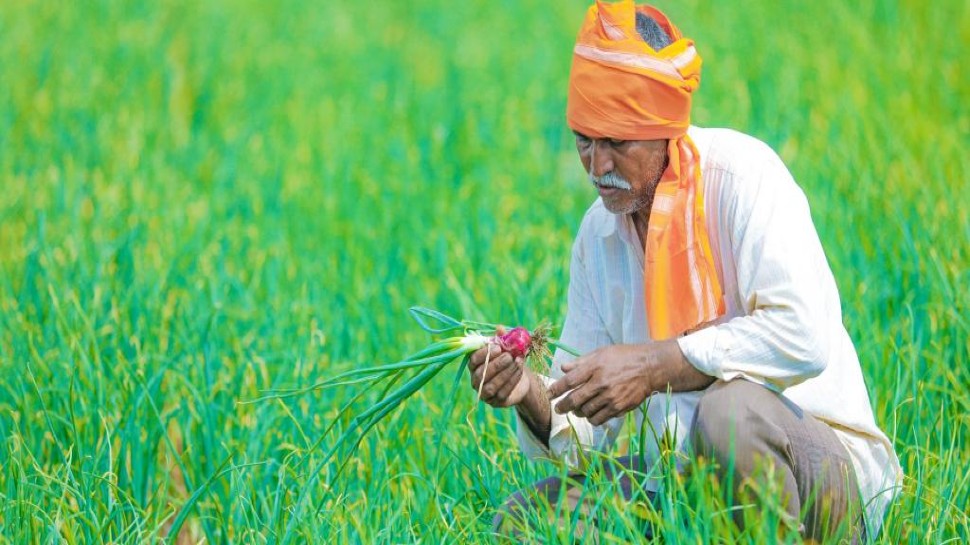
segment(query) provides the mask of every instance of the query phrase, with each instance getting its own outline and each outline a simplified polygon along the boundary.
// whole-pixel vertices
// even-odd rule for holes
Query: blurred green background
[[[572,236],[593,198],[563,118],[572,43],[588,3],[496,0],[389,2],[0,1],[0,542],[133,543],[166,539],[179,512],[180,542],[275,542],[293,518],[295,496],[309,486],[311,498],[325,497],[302,460],[352,392],[332,390],[287,401],[241,404],[272,388],[306,385],[356,365],[397,360],[429,340],[405,314],[415,304],[471,319],[527,324],[562,321]],[[970,3],[941,1],[707,3],[692,0],[657,3],[697,45],[705,65],[693,112],[696,125],[733,127],[764,140],[779,152],[804,190],[841,291],[846,325],[856,343],[879,423],[893,439],[907,474],[905,493],[890,511],[881,542],[940,543],[970,540],[970,390],[970,203],[968,197]],[[303,540],[322,542],[485,541],[492,513],[504,496],[551,470],[519,456],[508,412],[482,407],[462,388],[454,419],[441,421],[451,395],[451,377],[441,377],[365,441],[348,474],[318,512],[301,513],[293,523]],[[699,542],[736,539],[713,527],[682,535]]]

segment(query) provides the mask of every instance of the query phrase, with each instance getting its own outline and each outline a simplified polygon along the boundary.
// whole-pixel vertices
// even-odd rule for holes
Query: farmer
[[[790,523],[807,538],[822,539],[841,524],[856,536],[874,536],[903,474],[890,442],[875,423],[856,352],[842,322],[838,291],[814,226],[805,197],[778,156],[762,142],[731,130],[690,126],[691,93],[699,86],[701,59],[693,45],[659,10],[627,0],[615,3],[596,2],[587,13],[574,47],[566,118],[575,135],[578,156],[600,196],[585,214],[572,250],[567,312],[560,340],[585,355],[576,358],[557,350],[550,378],[533,373],[494,344],[475,353],[470,360],[471,383],[492,407],[515,407],[521,449],[532,458],[559,458],[580,472],[586,452],[609,450],[630,410],[679,451],[716,462],[723,481],[734,483],[737,505],[750,505],[753,482],[772,470]],[[565,482],[554,476],[514,495],[495,518],[495,530],[505,534],[526,511],[561,500],[579,511],[591,508],[580,500],[583,476],[578,472]],[[629,500],[634,490],[656,491],[656,482],[615,471],[619,491]]]

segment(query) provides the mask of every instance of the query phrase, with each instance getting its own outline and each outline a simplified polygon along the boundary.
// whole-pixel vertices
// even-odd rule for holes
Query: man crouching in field
[[[757,139],[726,129],[705,129],[689,126],[691,94],[699,83],[701,60],[690,41],[658,10],[628,1],[592,5],[577,37],[570,76],[567,115],[581,161],[599,195],[584,217],[572,250],[567,314],[560,340],[586,355],[576,359],[558,350],[550,378],[532,373],[495,345],[482,349],[471,357],[471,381],[491,406],[516,408],[520,446],[529,457],[556,457],[577,468],[583,450],[607,450],[617,436],[626,412],[635,411],[638,423],[645,416],[658,435],[670,435],[676,450],[717,461],[724,482],[735,483],[734,498],[749,498],[745,489],[767,465],[780,481],[782,506],[806,538],[822,540],[836,527],[849,527],[856,540],[876,533],[902,473],[890,442],[876,425],[853,344],[842,323],[839,296],[802,193],[777,155]],[[579,499],[582,475],[565,482],[554,476],[514,495],[495,518],[496,531],[507,534],[523,512],[537,507],[536,496],[553,505],[562,498],[572,509],[590,509]],[[630,481],[630,472],[616,472],[624,497],[648,483]]]

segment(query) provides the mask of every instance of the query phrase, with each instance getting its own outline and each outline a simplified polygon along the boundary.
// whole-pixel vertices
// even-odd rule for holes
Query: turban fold
[[[612,138],[624,140],[647,140],[668,139],[668,164],[657,186],[650,214],[645,251],[644,289],[647,320],[652,340],[664,340],[689,331],[715,319],[725,311],[706,226],[699,154],[687,132],[690,122],[691,94],[699,85],[701,61],[691,40],[682,37],[679,30],[657,9],[645,5],[635,6],[633,0],[609,3],[598,0],[589,9],[578,35],[571,69],[567,107],[567,121],[572,129],[591,138]],[[636,27],[636,12],[651,16],[674,42],[657,52],[639,36]]]

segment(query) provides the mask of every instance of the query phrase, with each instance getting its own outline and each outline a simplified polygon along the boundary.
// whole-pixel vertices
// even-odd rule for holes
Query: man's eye
[[[609,139],[609,142],[613,147],[617,147],[621,146],[627,142],[627,141],[623,140],[613,139]]]
[[[576,140],[577,144],[583,147],[587,147],[591,144],[592,140],[587,137],[580,135],[576,134]]]

